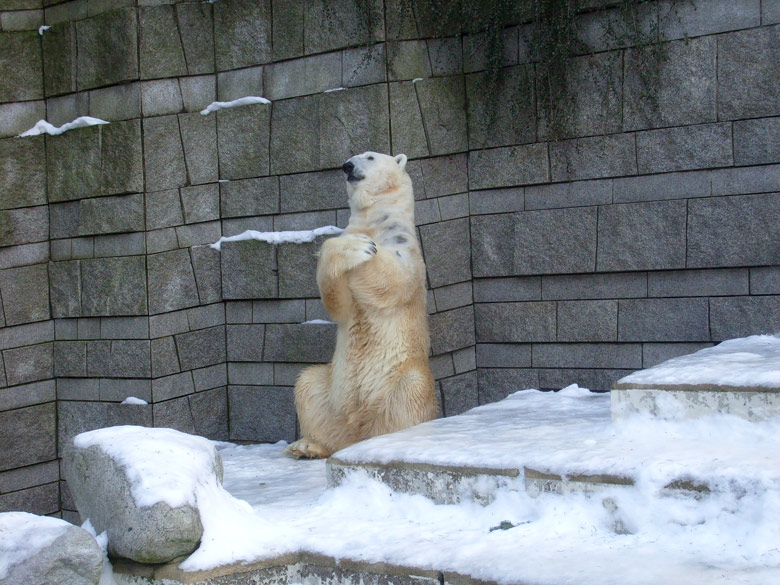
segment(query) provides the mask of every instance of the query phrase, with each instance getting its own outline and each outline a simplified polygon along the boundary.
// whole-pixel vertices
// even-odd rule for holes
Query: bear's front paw
[[[339,237],[345,239],[344,243],[343,254],[345,262],[345,269],[348,270],[357,266],[371,259],[377,252],[377,248],[375,243],[368,235],[361,233],[351,234]]]

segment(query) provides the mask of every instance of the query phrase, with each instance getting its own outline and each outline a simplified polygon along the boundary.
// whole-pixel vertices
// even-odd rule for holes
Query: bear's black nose
[[[350,174],[351,174],[354,169],[354,165],[351,161],[347,161],[341,167],[343,171],[344,172],[349,175]]]

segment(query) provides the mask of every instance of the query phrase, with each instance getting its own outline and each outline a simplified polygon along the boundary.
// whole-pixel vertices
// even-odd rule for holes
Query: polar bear
[[[332,362],[310,367],[301,372],[295,384],[295,401],[302,438],[288,447],[287,454],[296,458],[323,458],[362,439],[403,429],[434,418],[438,415],[438,405],[428,359],[429,341],[426,306],[425,268],[414,225],[414,196],[410,177],[405,170],[407,155],[392,156],[373,152],[366,152],[349,159],[343,166],[351,215],[347,227],[341,235],[325,241],[320,251],[317,269],[317,281],[324,307],[337,325],[337,340]]]

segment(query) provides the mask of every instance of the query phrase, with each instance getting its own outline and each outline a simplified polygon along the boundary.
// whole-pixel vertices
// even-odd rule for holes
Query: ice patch
[[[148,402],[142,399],[135,397],[130,396],[132,397],[128,397],[120,403],[123,405],[148,405]]]
[[[38,28],[38,34],[41,36],[43,36],[44,32],[50,29],[51,27],[52,26],[43,25]]]
[[[248,105],[257,104],[271,104],[270,100],[263,97],[253,96],[247,96],[232,101],[224,102],[217,101],[213,102],[204,109],[200,111],[200,114],[205,116],[215,111]]]
[[[226,237],[222,237],[216,242],[209,246],[220,251],[222,243],[229,242],[251,240],[256,240],[276,245],[287,243],[293,243],[298,244],[312,242],[319,236],[326,235],[337,235],[343,232],[343,229],[335,226],[323,226],[313,230],[293,231],[265,232],[261,232],[253,230],[248,230],[238,235]]]
[[[105,124],[110,124],[107,121],[89,116],[83,116],[77,118],[71,122],[65,124],[59,127],[56,127],[45,120],[40,120],[30,129],[19,135],[19,137],[26,137],[35,136],[43,134],[58,135],[73,129]]]

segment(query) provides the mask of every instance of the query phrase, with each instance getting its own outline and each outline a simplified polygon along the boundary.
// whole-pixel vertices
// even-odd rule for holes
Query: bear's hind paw
[[[288,446],[284,453],[288,456],[297,459],[315,459],[326,458],[330,456],[332,452],[312,441],[304,438],[297,441]]]

